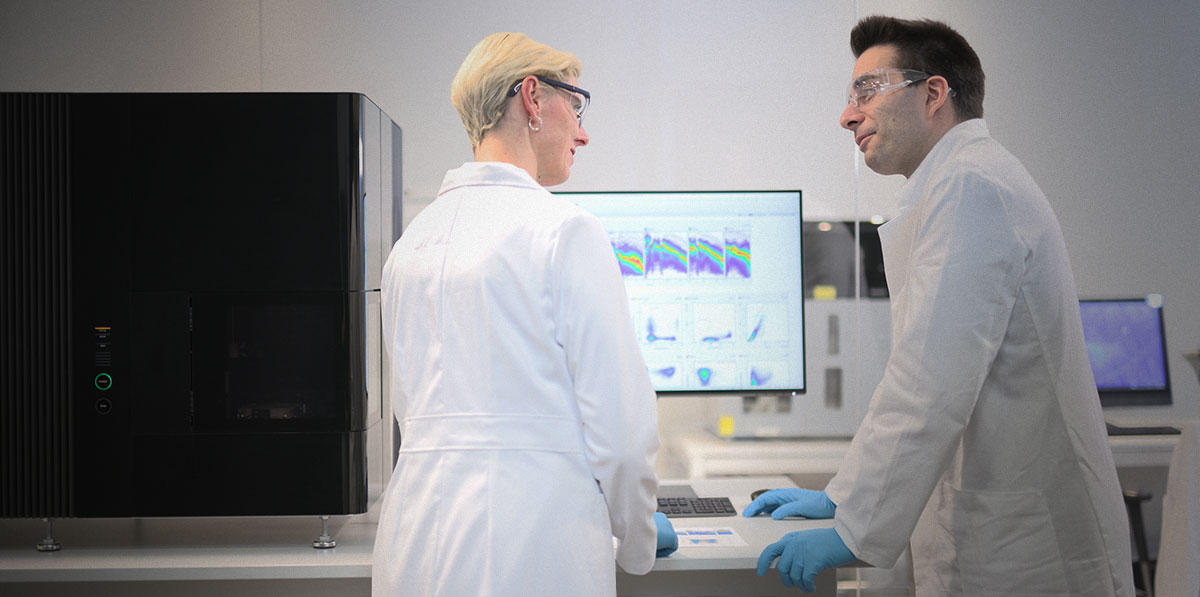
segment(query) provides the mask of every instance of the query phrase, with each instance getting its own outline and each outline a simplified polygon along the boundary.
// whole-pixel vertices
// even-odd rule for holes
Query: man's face
[[[915,82],[878,93],[859,106],[848,103],[840,118],[841,126],[851,131],[868,167],[881,175],[901,174],[909,178],[929,151],[926,141],[930,131],[927,115],[924,110],[925,82]],[[856,80],[877,69],[894,68],[897,63],[896,50],[892,45],[873,46],[863,52],[855,63],[852,80]]]

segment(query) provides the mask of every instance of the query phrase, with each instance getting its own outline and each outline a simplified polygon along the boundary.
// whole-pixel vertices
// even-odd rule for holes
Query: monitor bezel
[[[1163,363],[1164,385],[1160,388],[1096,388],[1102,407],[1124,407],[1163,406],[1172,404],[1170,368],[1167,346],[1164,306],[1160,304],[1156,307],[1158,322],[1161,344],[1160,349]],[[1107,298],[1080,298],[1081,314],[1085,304],[1122,303],[1134,303],[1149,304],[1151,295],[1139,297]]]
[[[797,203],[797,228],[799,247],[801,275],[798,283],[800,311],[803,332],[800,340],[801,348],[801,368],[803,372],[804,388],[761,388],[677,389],[654,389],[659,397],[715,396],[797,396],[806,394],[809,385],[807,341],[808,323],[805,315],[803,245],[803,191],[799,189],[742,189],[740,190],[650,190],[646,191],[626,190],[587,190],[551,191],[555,195],[708,195],[736,195],[795,194]]]

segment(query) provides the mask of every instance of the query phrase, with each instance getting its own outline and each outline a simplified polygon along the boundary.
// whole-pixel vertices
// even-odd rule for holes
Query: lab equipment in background
[[[1185,359],[1193,368],[1196,372],[1199,379],[1200,377],[1200,350],[1193,350],[1191,351],[1185,351],[1183,355]]]
[[[722,397],[712,403],[709,417],[712,432],[722,438],[851,438],[864,416],[876,386],[881,381],[891,347],[891,314],[878,231],[882,221],[807,221],[803,223],[806,354],[809,377],[805,396],[770,395]]]
[[[5,264],[3,288],[6,346],[1,377],[21,392],[5,391],[0,516],[16,518],[299,515],[339,515],[365,512],[390,470],[385,437],[378,293],[382,263],[399,227],[400,130],[368,97],[351,93],[3,93],[0,100],[13,125],[2,128],[5,152],[23,159],[4,171],[4,204],[12,210],[0,236],[16,240],[17,257]]]

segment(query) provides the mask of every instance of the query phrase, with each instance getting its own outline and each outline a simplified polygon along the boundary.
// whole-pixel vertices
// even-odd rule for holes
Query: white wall
[[[373,98],[404,130],[404,188],[406,219],[430,201],[445,170],[470,158],[469,145],[448,99],[448,85],[461,59],[477,40],[494,31],[515,30],[579,56],[585,65],[581,83],[595,97],[585,122],[593,142],[580,152],[567,190],[802,188],[807,217],[851,218],[869,214],[895,215],[891,197],[901,179],[880,177],[859,166],[850,136],[837,126],[851,65],[847,34],[858,16],[881,13],[946,20],[973,42],[988,75],[985,112],[992,133],[1024,162],[1050,197],[1066,235],[1082,297],[1126,296],[1153,291],[1165,294],[1173,382],[1177,403],[1172,414],[1200,416],[1198,380],[1179,353],[1200,347],[1200,256],[1193,230],[1200,222],[1200,164],[1197,159],[1200,37],[1200,4],[1193,0],[1017,0],[1006,2],[843,0],[641,0],[381,1],[355,0],[0,0],[0,91],[361,91]],[[664,402],[664,419],[687,417],[688,407]],[[861,168],[859,191],[856,204],[855,172]]]

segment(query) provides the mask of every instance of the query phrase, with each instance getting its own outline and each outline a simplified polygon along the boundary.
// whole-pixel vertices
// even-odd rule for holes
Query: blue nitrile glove
[[[772,562],[778,557],[777,568],[780,574],[782,583],[789,587],[798,587],[807,592],[815,591],[814,578],[821,571],[853,562],[856,558],[848,549],[834,528],[822,528],[788,533],[775,543],[770,545],[761,553],[757,565],[757,574],[763,577]]]
[[[657,528],[657,538],[656,557],[666,557],[675,552],[678,548],[678,538],[672,525],[664,513],[659,512],[655,512],[653,517]]]
[[[751,517],[763,512],[770,512],[775,520],[779,520],[789,516],[801,516],[812,519],[825,519],[834,517],[836,506],[827,496],[824,491],[817,491],[805,489],[774,489],[764,493],[750,503],[743,512],[744,517]]]

